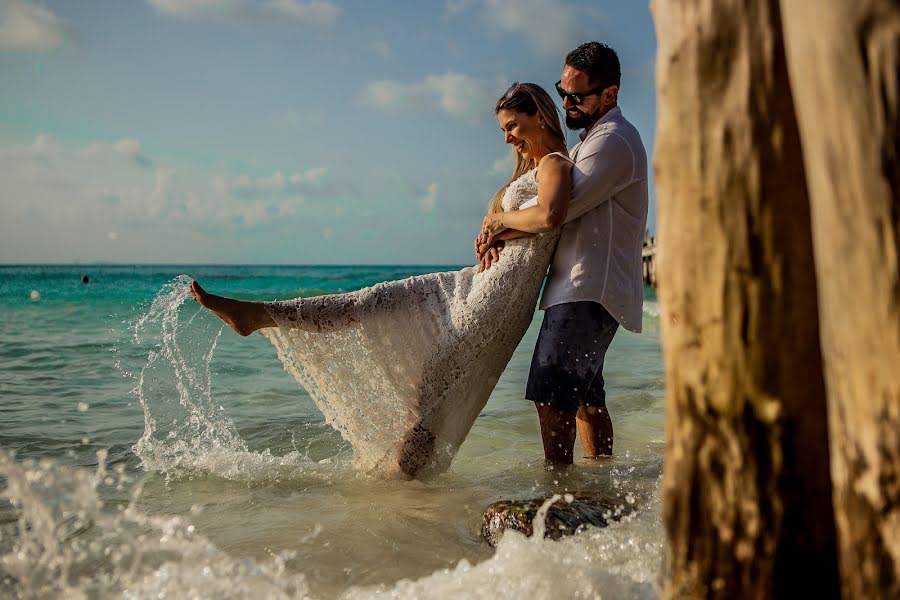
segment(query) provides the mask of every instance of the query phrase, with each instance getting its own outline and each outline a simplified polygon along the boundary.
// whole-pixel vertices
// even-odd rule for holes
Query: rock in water
[[[604,527],[611,521],[616,521],[630,512],[633,507],[624,501],[587,495],[573,497],[570,503],[562,498],[551,506],[546,517],[545,537],[555,539],[580,532],[589,526]],[[528,500],[503,500],[492,503],[484,511],[482,525],[482,535],[491,546],[496,546],[505,529],[513,529],[531,537],[533,531],[532,522],[538,510],[548,498],[536,498]]]

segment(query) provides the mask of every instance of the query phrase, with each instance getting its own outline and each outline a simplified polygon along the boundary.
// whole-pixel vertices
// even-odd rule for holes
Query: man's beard
[[[575,109],[578,114],[577,116],[573,116],[569,111],[566,111],[565,122],[567,127],[572,130],[588,129],[597,119],[594,114],[587,114],[582,111]]]

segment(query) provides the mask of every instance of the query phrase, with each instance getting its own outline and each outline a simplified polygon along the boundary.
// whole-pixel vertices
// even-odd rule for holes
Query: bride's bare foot
[[[190,286],[190,290],[195,300],[222,320],[237,333],[242,336],[248,336],[262,326],[254,316],[259,310],[256,304],[215,295],[208,293],[194,280]]]

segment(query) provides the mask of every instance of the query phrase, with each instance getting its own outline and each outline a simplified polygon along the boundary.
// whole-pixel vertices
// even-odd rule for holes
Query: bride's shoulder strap
[[[550,154],[552,155],[556,155],[561,157],[568,161],[573,163],[575,162],[571,157],[566,154],[562,152],[554,152]]]

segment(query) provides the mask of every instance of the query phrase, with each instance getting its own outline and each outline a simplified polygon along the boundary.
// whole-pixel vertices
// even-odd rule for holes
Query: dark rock
[[[622,499],[584,495],[577,495],[570,503],[561,498],[550,507],[545,520],[545,538],[558,539],[563,536],[576,534],[591,526],[604,527],[612,521],[616,521],[630,512],[632,507]],[[548,498],[537,498],[526,500],[504,500],[493,503],[487,507],[483,515],[482,528],[482,535],[491,546],[495,546],[505,530],[511,529],[524,533],[527,537],[533,534],[532,522],[541,506]]]

